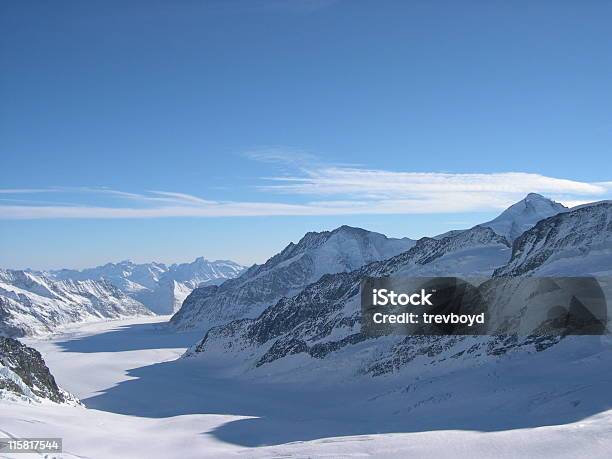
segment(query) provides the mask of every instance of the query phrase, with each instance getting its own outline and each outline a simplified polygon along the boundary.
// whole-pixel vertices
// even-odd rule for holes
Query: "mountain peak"
[[[538,193],[531,192],[526,195],[524,199],[513,205],[520,204],[521,202],[528,203],[540,203],[556,208],[568,209],[565,206]]]
[[[347,225],[343,225],[331,231],[331,234],[364,234],[369,233],[369,231],[358,227],[355,227]]]
[[[547,198],[540,194],[533,192],[531,192],[527,194],[527,196],[523,199],[525,200],[536,199],[540,200],[551,201],[551,200]]]
[[[536,193],[529,193],[525,198],[509,207],[496,218],[480,225],[490,228],[498,234],[503,236],[512,241],[525,231],[531,228],[539,221],[568,210],[565,206]]]
[[[505,213],[506,212],[516,206],[520,207],[523,203],[527,206],[531,205],[534,206],[539,206],[537,210],[551,209],[557,213],[568,210],[564,205],[555,201],[545,197],[537,193],[529,193],[524,199],[506,209]]]
[[[361,228],[355,227],[348,225],[344,224],[346,225],[342,225],[331,232],[344,231],[355,231],[353,230],[366,231]]]

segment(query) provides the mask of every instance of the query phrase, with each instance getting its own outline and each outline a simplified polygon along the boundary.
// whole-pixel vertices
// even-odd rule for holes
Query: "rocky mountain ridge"
[[[47,400],[57,403],[74,405],[79,403],[75,397],[58,387],[55,380],[38,351],[21,343],[15,339],[0,337],[0,398],[13,398],[36,402]]]
[[[360,330],[360,310],[359,281],[366,276],[487,276],[521,276],[534,272],[545,272],[549,275],[567,275],[567,266],[581,266],[581,275],[612,275],[612,206],[605,202],[581,207],[542,220],[514,241],[512,251],[508,241],[490,228],[481,225],[440,239],[423,238],[407,251],[387,260],[375,262],[353,271],[325,275],[294,296],[283,298],[263,311],[257,318],[237,320],[211,329],[185,355],[223,368],[228,374],[255,378],[263,376],[284,380],[315,378],[323,372],[341,368],[345,378],[361,374],[382,375],[399,370],[409,363],[425,356],[433,363],[451,358],[470,364],[481,359],[516,351],[537,352],[545,350],[562,340],[560,336],[500,336],[496,337],[442,336],[384,336],[376,338],[364,336]],[[514,314],[520,318],[520,312],[505,311],[498,314],[500,322],[508,319],[503,314]]]
[[[291,243],[283,250],[272,257],[263,265],[254,265],[235,279],[229,280],[219,286],[205,286],[194,290],[185,301],[182,307],[171,319],[170,325],[178,329],[197,328],[207,328],[237,319],[256,317],[267,307],[285,296],[294,295],[306,286],[328,273],[351,271],[370,262],[389,258],[408,249],[414,245],[414,241],[407,238],[399,239],[388,238],[381,234],[347,226],[343,226],[331,231],[307,233],[297,244]]]

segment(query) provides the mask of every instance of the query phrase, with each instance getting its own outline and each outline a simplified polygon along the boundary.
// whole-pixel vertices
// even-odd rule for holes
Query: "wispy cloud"
[[[267,177],[257,191],[268,200],[231,201],[213,200],[181,192],[153,190],[137,193],[103,187],[3,189],[0,193],[10,198],[1,200],[7,204],[0,205],[0,219],[110,219],[133,218],[206,217],[378,214],[456,213],[500,210],[521,199],[529,192],[537,192],[569,205],[609,198],[612,191],[612,182],[591,183],[522,172],[459,174],[435,172],[403,172],[369,169],[354,167],[322,165],[305,154],[287,154],[280,150],[267,149],[249,153],[251,159],[292,165],[294,174],[286,176]],[[22,199],[33,193],[62,193],[73,198],[73,203],[42,201]],[[95,196],[105,204],[94,206],[88,196]]]
[[[473,194],[515,195],[536,192],[559,196],[566,195],[595,196],[605,194],[612,186],[606,182],[588,183],[545,176],[538,174],[518,172],[461,174],[430,172],[425,173],[411,172],[400,172],[343,167],[325,167],[316,169],[309,168],[303,169],[300,175],[287,177],[273,177],[268,179],[276,183],[260,186],[261,190],[293,194],[332,196],[343,195],[356,197],[360,196],[372,199],[392,199],[400,196],[410,198],[431,198],[441,194],[447,197],[454,193]]]
[[[243,151],[241,156],[251,160],[267,163],[287,165],[297,167],[315,166],[320,163],[318,157],[306,151],[281,147],[269,146]]]
[[[45,193],[55,191],[55,188],[13,188],[11,189],[0,189],[0,194],[11,194],[13,195],[20,194]]]
[[[208,201],[195,196],[183,193],[176,192],[158,191],[151,191],[149,192],[159,196],[162,196],[162,198],[146,198],[153,200],[163,200],[171,202],[186,204],[192,204],[196,205],[209,204],[213,203],[213,201]]]

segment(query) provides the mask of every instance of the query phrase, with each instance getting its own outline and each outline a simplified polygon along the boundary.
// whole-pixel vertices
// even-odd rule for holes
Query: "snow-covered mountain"
[[[175,312],[193,289],[201,285],[214,285],[219,284],[228,279],[235,277],[245,268],[234,262],[226,260],[210,261],[200,257],[190,263],[166,265],[162,263],[151,263],[137,264],[130,261],[124,261],[82,270],[65,270],[54,271],[50,274],[57,279],[92,280],[106,280],[126,294],[139,301],[157,314],[167,314]]]
[[[481,225],[493,229],[496,233],[501,235],[511,242],[523,233],[535,225],[539,221],[569,210],[561,204],[546,198],[536,193],[529,193],[524,199],[511,206],[494,219]]]
[[[480,226],[488,227],[492,229],[498,234],[504,237],[510,242],[514,241],[518,236],[532,227],[541,220],[568,210],[565,206],[536,193],[529,193],[524,199],[512,205],[493,220],[480,224]],[[451,230],[433,237],[436,239],[440,239],[451,236],[454,236],[465,230]]]
[[[510,256],[509,242],[489,228],[478,226],[443,239],[422,238],[411,249],[387,260],[372,263],[351,272],[325,275],[318,281],[308,286],[296,296],[284,298],[268,308],[256,319],[243,319],[210,329],[202,340],[186,354],[191,356],[200,355],[204,358],[219,359],[227,363],[234,361],[232,371],[274,372],[277,366],[284,367],[279,361],[287,358],[295,376],[303,372],[297,370],[307,369],[305,377],[319,365],[329,369],[326,359],[333,356],[330,362],[354,373],[379,373],[378,364],[396,352],[388,345],[404,341],[403,337],[368,338],[360,332],[360,280],[367,276],[378,277],[396,275],[445,275],[490,276],[495,269],[507,262]],[[365,349],[357,358],[352,354],[356,348]],[[291,359],[291,356],[301,354],[300,358]],[[258,370],[265,365],[266,370]]]
[[[11,336],[18,336],[42,334],[54,331],[59,326],[75,322],[99,319],[125,317],[139,315],[152,315],[150,311],[139,302],[126,295],[107,281],[83,280],[58,280],[44,273],[13,270],[0,270],[0,335]]]
[[[578,207],[571,210],[543,220],[516,239],[513,247],[512,258],[508,264],[496,271],[495,276],[518,276],[533,275],[544,276],[557,275],[578,276],[587,274],[598,276],[612,275],[612,201],[603,201]]]
[[[399,239],[388,238],[381,234],[347,226],[343,226],[331,231],[307,233],[297,244],[291,243],[282,251],[268,260],[265,264],[252,266],[236,279],[229,280],[219,286],[207,286],[196,289],[187,297],[182,307],[172,318],[170,324],[181,329],[201,327],[206,329],[235,319],[256,317],[268,306],[273,304],[282,297],[294,295],[307,285],[317,280],[325,274],[351,271],[373,261],[386,259],[410,249],[416,242],[407,238]]]
[[[362,278],[400,275],[423,276],[457,275],[467,277],[523,275],[535,272],[553,275],[609,273],[612,262],[612,244],[611,203],[604,202],[571,210],[543,220],[515,241],[511,255],[508,241],[488,227],[480,226],[440,239],[422,238],[412,249],[388,260],[372,263],[352,272],[326,275],[293,297],[283,298],[268,308],[257,318],[238,320],[209,330],[201,341],[185,354],[219,366],[229,374],[294,381],[320,378],[326,381],[363,375],[383,375],[397,371],[409,365],[420,365],[424,356],[428,365],[439,365],[445,372],[464,365],[475,365],[510,352],[540,352],[559,342],[561,338],[548,336],[507,337],[433,336],[386,336],[374,338],[361,334],[359,282]],[[520,321],[524,312],[505,309],[493,312],[492,317],[501,324],[511,316]],[[577,345],[592,340],[572,338]]]
[[[75,397],[60,388],[45,363],[40,353],[34,349],[27,346],[14,339],[0,336],[0,399],[19,399],[34,402],[42,400],[48,400],[56,403],[76,405],[78,401]]]

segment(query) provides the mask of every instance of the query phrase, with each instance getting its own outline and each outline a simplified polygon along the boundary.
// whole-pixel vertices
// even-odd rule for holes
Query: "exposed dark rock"
[[[34,349],[27,346],[14,339],[10,338],[0,337],[0,364],[15,373],[23,382],[36,396],[54,401],[61,404],[69,400],[69,396],[58,387],[53,376],[46,365],[40,353]],[[24,394],[20,386],[10,379],[0,376],[0,389],[3,388],[21,395]]]

